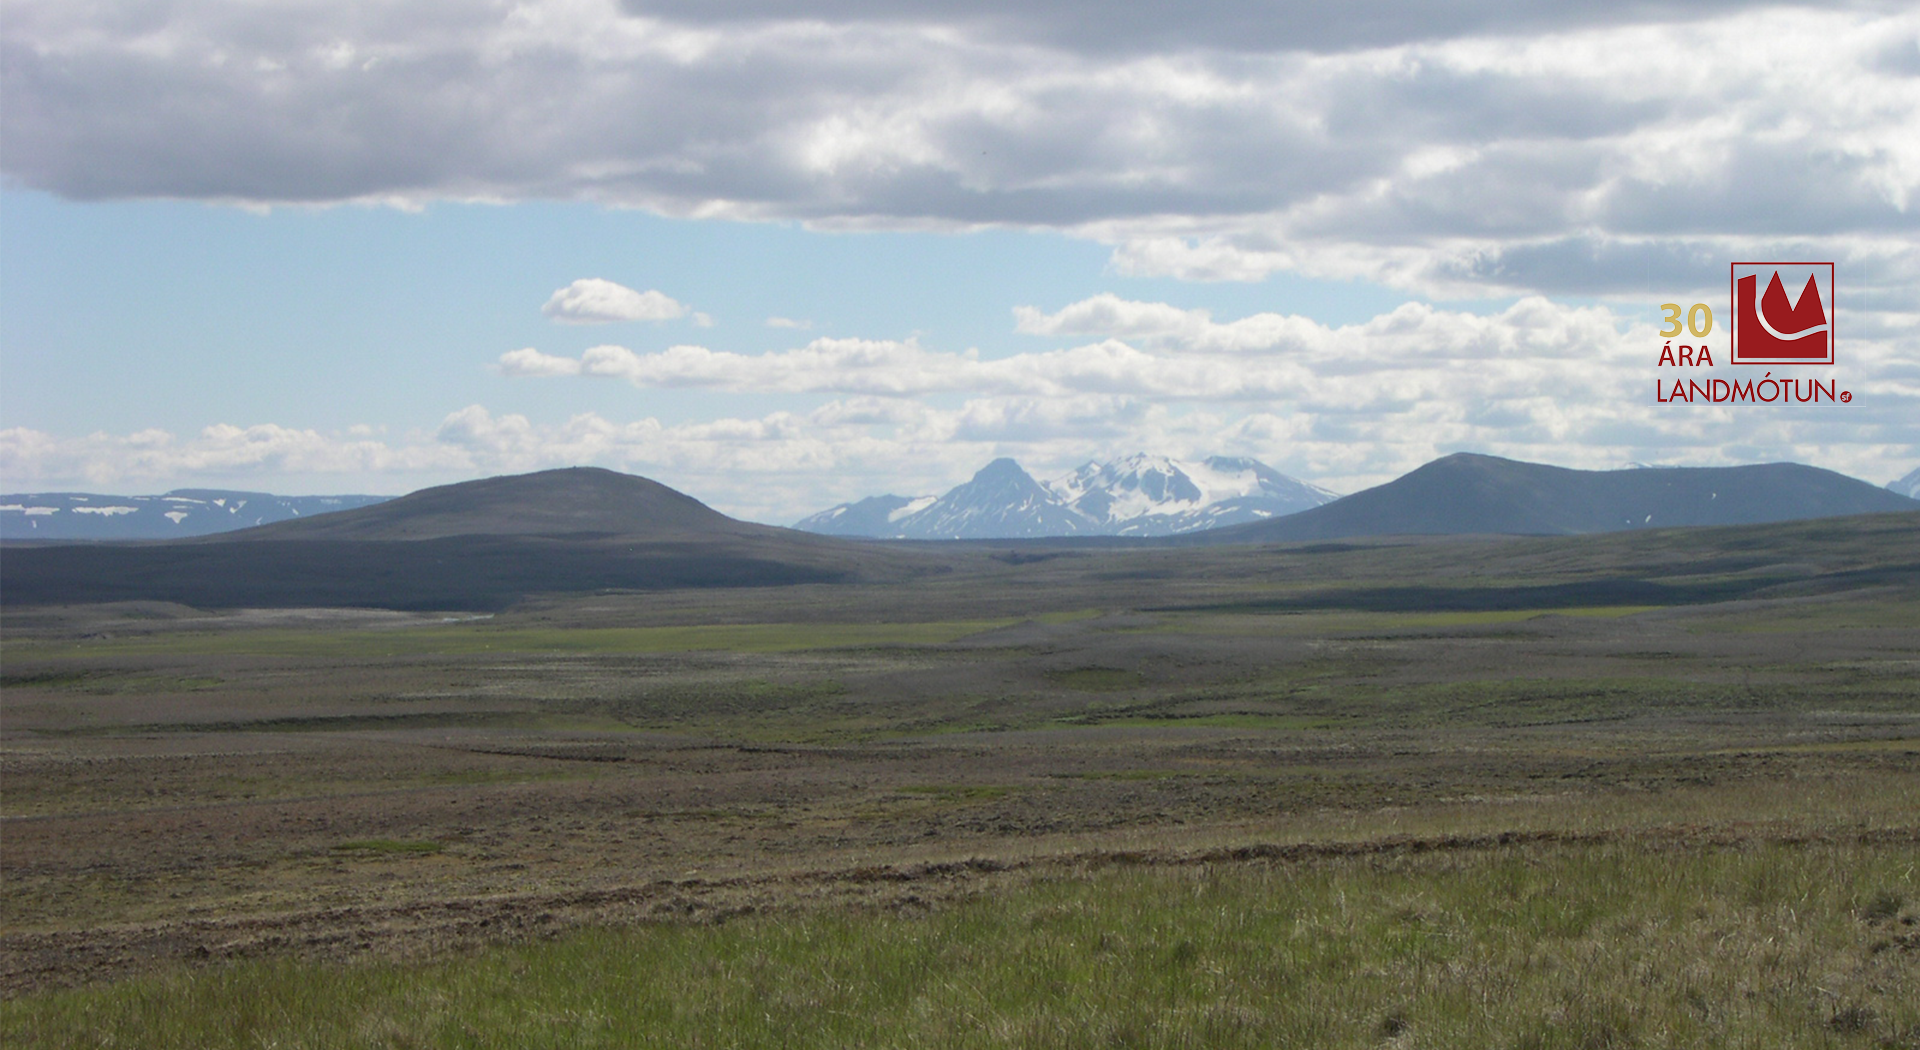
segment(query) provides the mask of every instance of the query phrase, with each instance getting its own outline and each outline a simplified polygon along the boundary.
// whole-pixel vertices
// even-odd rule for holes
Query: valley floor
[[[1754,530],[1584,541],[1486,541],[1187,552],[1020,552],[911,587],[821,587],[552,598],[484,619],[348,611],[218,614],[154,605],[8,611],[4,646],[0,1035],[8,1045],[142,1045],[1333,1046],[1920,1046],[1920,592],[1905,532]],[[1627,580],[1642,601],[1573,605]]]

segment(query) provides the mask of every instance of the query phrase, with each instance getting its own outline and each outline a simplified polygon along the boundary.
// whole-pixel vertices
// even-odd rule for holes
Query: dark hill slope
[[[1722,468],[1644,468],[1609,471],[1583,471],[1463,453],[1436,460],[1394,481],[1284,518],[1194,535],[1193,539],[1213,543],[1302,541],[1383,535],[1442,534],[1502,534],[1569,535],[1646,528],[1749,524],[1890,511],[1920,510],[1919,502],[1828,470],[1788,463]]]
[[[0,560],[0,597],[14,606],[140,600],[170,601],[201,608],[351,606],[422,610],[500,609],[534,594],[699,587],[772,586],[890,577],[914,571],[907,554],[731,519],[664,485],[611,471],[577,468],[442,486],[369,507],[178,542],[9,548]]]
[[[245,608],[357,607],[408,610],[501,610],[535,594],[828,583],[858,578],[857,567],[847,560],[793,558],[788,551],[758,551],[725,544],[670,544],[616,545],[545,538],[467,536],[405,543],[327,540],[217,544],[184,541],[144,545],[49,546],[8,550],[0,566],[0,591],[7,606],[52,605],[129,601],[165,601],[206,609]]]
[[[604,469],[580,467],[485,479],[431,488],[368,507],[282,522],[220,536],[204,542],[313,540],[410,541],[462,536],[576,536],[584,534],[683,538],[782,534],[799,541],[811,540],[806,534],[738,521],[709,508],[698,500],[652,480]]]

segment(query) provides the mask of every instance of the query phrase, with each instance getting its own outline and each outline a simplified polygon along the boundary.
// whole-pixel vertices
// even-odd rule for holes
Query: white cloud
[[[475,476],[589,462],[652,476],[732,513],[779,523],[860,495],[942,491],[996,456],[1011,455],[1044,477],[1085,462],[1141,450],[1178,456],[1249,455],[1340,492],[1378,483],[1447,452],[1470,450],[1589,469],[1641,462],[1705,465],[1796,459],[1884,483],[1920,463],[1920,364],[1906,350],[1909,328],[1851,338],[1836,377],[1856,395],[1849,406],[1655,405],[1652,384],[1676,373],[1655,367],[1660,340],[1603,306],[1571,306],[1536,297],[1485,315],[1411,303],[1362,323],[1337,327],[1268,313],[1222,322],[1201,311],[1103,294],[1050,311],[1022,308],[1017,323],[1034,335],[1092,340],[1078,345],[986,359],[901,341],[819,338],[794,349],[755,355],[685,345],[644,353],[606,344],[569,358],[526,348],[500,356],[503,376],[620,380],[643,388],[807,395],[811,407],[689,422],[582,414],[556,422],[474,405],[448,414],[436,429],[394,436],[372,427],[333,433],[274,424],[213,426],[185,438],[155,429],[68,439],[21,427],[0,432],[0,477],[13,490],[80,486],[103,490],[283,478],[289,491],[393,490]]]
[[[1106,292],[1070,305],[1050,316],[1029,305],[1015,308],[1017,331],[1040,335],[1103,335],[1153,346],[1170,346],[1199,351],[1240,351],[1265,349],[1286,345],[1303,345],[1325,334],[1326,328],[1304,317],[1262,313],[1223,325],[1213,322],[1209,311],[1180,309],[1167,304],[1128,301]]]
[[[1859,398],[1851,405],[1817,410],[1655,405],[1652,384],[1676,373],[1655,368],[1660,342],[1647,324],[1629,324],[1608,307],[1564,305],[1534,296],[1490,315],[1408,304],[1363,323],[1336,327],[1274,313],[1216,322],[1207,312],[1102,294],[1049,313],[1030,307],[1016,311],[1018,326],[1031,334],[1096,338],[1083,345],[983,360],[977,354],[936,351],[910,341],[819,339],[790,350],[752,356],[685,345],[650,354],[604,345],[573,359],[521,351],[502,357],[502,370],[610,379],[646,388],[696,387],[743,393],[806,393],[840,398],[806,415],[785,417],[794,434],[838,450],[885,451],[849,475],[844,451],[820,480],[827,504],[858,494],[851,479],[873,470],[870,491],[931,491],[902,482],[927,464],[972,463],[1010,452],[1041,471],[1140,449],[1179,455],[1248,454],[1341,491],[1381,481],[1448,451],[1472,450],[1591,469],[1641,462],[1719,464],[1795,458],[1881,481],[1905,472],[1920,454],[1911,420],[1920,414],[1920,365],[1900,349],[1910,331],[1850,341],[1844,382]],[[925,398],[965,397],[958,408],[936,408]]]
[[[576,358],[551,356],[529,348],[501,355],[497,366],[506,376],[576,376],[624,380],[642,388],[696,387],[744,393],[820,393],[899,397],[965,392],[1020,397],[1126,396],[1168,401],[1354,401],[1356,383],[1378,394],[1425,380],[1424,396],[1440,396],[1464,363],[1482,361],[1497,375],[1501,367],[1520,369],[1542,382],[1557,381],[1555,373],[1618,365],[1642,355],[1651,333],[1622,334],[1617,316],[1601,307],[1569,307],[1531,297],[1496,315],[1476,315],[1411,303],[1363,324],[1333,328],[1300,317],[1260,314],[1228,323],[1214,322],[1207,313],[1105,295],[1074,303],[1050,316],[1030,307],[1016,311],[1021,330],[1036,334],[1108,336],[1086,345],[986,359],[973,352],[942,352],[908,341],[818,338],[797,349],[753,355],[682,345],[644,354],[616,345],[596,346]]]
[[[1729,256],[1775,258],[1803,245],[1844,263],[1857,287],[1914,311],[1920,225],[1920,79],[1909,74],[1920,14],[1905,4],[1530,4],[1182,5],[972,5],[813,0],[803,5],[672,0],[531,0],[516,4],[240,4],[225,0],[148,0],[102,9],[65,0],[15,0],[0,32],[5,174],[15,183],[85,199],[159,196],[254,202],[583,199],[701,218],[790,219],[826,226],[913,228],[995,225],[1055,228],[1111,244],[1121,272],[1246,281],[1279,270],[1382,281],[1431,292],[1537,291],[1588,295],[1697,287]]]
[[[797,320],[781,316],[769,316],[764,323],[766,327],[780,329],[806,330],[812,328],[812,322],[808,320]]]
[[[523,348],[501,355],[497,367],[502,374],[515,377],[538,377],[579,375],[583,371],[580,360],[548,355],[534,348]]]
[[[1525,372],[1493,374],[1478,397],[1459,397],[1470,381],[1447,390],[1429,375],[1370,399],[1367,382],[1343,386],[1351,403],[1278,403],[1242,411],[1179,408],[1124,394],[1083,394],[1070,397],[980,396],[947,408],[896,398],[845,398],[807,411],[669,425],[651,417],[618,422],[590,412],[548,423],[475,405],[450,413],[436,430],[379,440],[271,425],[210,427],[187,439],[156,431],[66,439],[22,428],[0,431],[0,476],[9,491],[75,487],[124,492],[277,475],[287,491],[397,491],[464,478],[591,463],[654,477],[727,512],[756,520],[785,523],[841,501],[884,492],[915,494],[945,490],[996,456],[1011,455],[1042,477],[1065,472],[1083,462],[1145,449],[1189,458],[1213,454],[1251,455],[1341,492],[1379,483],[1447,452],[1470,450],[1596,470],[1641,461],[1705,466],[1796,459],[1882,483],[1912,468],[1920,449],[1905,421],[1920,403],[1920,383],[1878,393],[1855,413],[1656,406],[1638,384],[1607,385],[1605,399],[1569,400],[1563,387],[1536,387]]]
[[[646,354],[613,345],[596,346],[574,360],[523,350],[501,355],[499,369],[510,376],[574,374],[587,377],[621,379],[646,388],[700,387],[735,392],[792,393],[842,393],[900,397],[959,392],[986,392],[1035,396],[1057,396],[1083,392],[1153,391],[1172,398],[1271,396],[1272,385],[1292,375],[1282,364],[1262,370],[1237,370],[1225,363],[1202,368],[1150,355],[1113,340],[1074,348],[984,361],[971,356],[927,350],[914,341],[819,338],[798,349],[754,356],[685,344]]]
[[[655,289],[642,292],[599,278],[578,279],[566,287],[555,291],[541,309],[544,315],[557,322],[576,325],[599,324],[623,321],[655,321],[676,319],[688,313],[687,307]]]
[[[80,438],[62,438],[26,428],[0,429],[0,475],[11,486],[67,480],[101,486],[144,480],[251,478],[267,472],[321,477],[337,474],[403,474],[461,469],[465,462],[447,449],[419,445],[396,447],[362,434],[333,434],[266,423],[244,427],[220,423],[205,428],[195,437],[184,441],[161,429],[148,429],[124,435],[97,433]]]
[[[1485,315],[1414,305],[1346,327],[1271,312],[1221,320],[1204,311],[1102,294],[1052,310],[1020,306],[1016,328],[1057,346],[992,358],[895,340],[819,339],[776,353],[603,345],[569,357],[527,347],[499,357],[500,375],[618,379],[641,388],[805,395],[806,410],[681,425],[584,415],[559,423],[471,406],[426,434],[325,433],[274,424],[62,438],[18,428],[0,433],[0,473],[42,479],[458,475],[582,461],[651,472],[725,506],[780,518],[881,489],[935,490],[1003,452],[1044,471],[1119,452],[1246,453],[1339,489],[1382,478],[1463,447],[1576,466],[1795,458],[1883,480],[1912,469],[1920,407],[1920,11],[1897,3],[1416,4],[1406,0],[1316,3],[952,0],[586,0],[240,3],[232,0],[13,0],[0,24],[0,164],[8,183],[86,199],[175,197],[244,204],[579,199],[694,218],[797,221],[823,228],[1047,228],[1108,244],[1118,274],[1248,282],[1278,272],[1374,281],[1433,294],[1521,297],[1511,309]],[[1727,259],[1834,258],[1842,272],[1847,378],[1861,400],[1833,413],[1652,405],[1649,332],[1610,310],[1550,298],[1723,296]],[[566,323],[709,318],[664,295],[588,278],[556,292],[545,312]]]

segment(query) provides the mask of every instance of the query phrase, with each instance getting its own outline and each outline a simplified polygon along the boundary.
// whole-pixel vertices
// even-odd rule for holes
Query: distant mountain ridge
[[[1011,459],[996,459],[965,483],[940,496],[876,496],[835,507],[797,522],[795,528],[829,535],[926,540],[1026,538],[1085,536],[1165,536],[1280,517],[1337,499],[1333,493],[1289,477],[1255,460],[1228,456],[1189,461],[1139,454],[1107,463],[1089,463],[1070,474],[1042,485]]]
[[[126,496],[72,492],[0,494],[0,540],[152,540],[210,535],[286,520],[358,508],[386,501],[392,497],[370,495],[282,496],[261,492],[207,489],[175,489],[160,495]]]
[[[1203,542],[1287,542],[1389,535],[1478,534],[1568,535],[1652,528],[1754,524],[1856,514],[1920,510],[1920,502],[1832,471],[1794,463],[1708,468],[1642,467],[1608,471],[1575,470],[1461,452],[1433,461],[1391,482],[1285,518],[1206,533]]]
[[[0,560],[0,593],[9,607],[124,601],[166,601],[202,608],[370,607],[419,610],[502,609],[537,595],[868,582],[901,584],[951,571],[953,552],[854,542],[735,520],[657,482],[594,468],[573,468],[441,486],[373,505],[170,542],[60,543],[10,546]],[[1128,546],[1289,542],[1405,534],[1567,534],[1678,526],[1748,524],[1881,512],[1920,512],[1919,502],[1833,472],[1800,465],[1582,471],[1462,454],[1435,461],[1385,485],[1297,513],[1226,528],[1115,541]],[[942,529],[996,532],[1027,523],[1058,528],[1058,514],[1093,527],[1100,524],[1009,461],[996,461],[968,484],[894,520],[896,524],[934,513]],[[1125,512],[1128,498],[1156,508],[1193,506],[1192,492],[1169,474],[1118,468],[1084,475]],[[1204,497],[1211,480],[1185,476]],[[913,504],[879,508],[883,519]]]
[[[175,602],[200,608],[350,606],[410,609],[499,609],[534,594],[684,588],[783,586],[912,573],[904,554],[785,529],[738,521],[655,481],[596,468],[572,468],[438,486],[368,506],[169,542],[38,544],[10,548],[0,560],[0,594],[10,606],[145,600]]]

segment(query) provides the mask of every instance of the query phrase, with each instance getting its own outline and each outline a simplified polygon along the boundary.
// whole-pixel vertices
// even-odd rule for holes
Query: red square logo
[[[1834,364],[1834,262],[1734,262],[1731,266],[1733,332],[1731,362],[1737,365]]]

